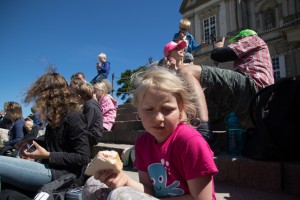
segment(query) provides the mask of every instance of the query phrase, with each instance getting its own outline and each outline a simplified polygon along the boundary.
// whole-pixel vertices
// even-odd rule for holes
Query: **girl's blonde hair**
[[[13,118],[11,120],[15,121],[19,119],[23,119],[22,110],[22,108],[20,104],[16,102],[10,101],[5,103],[4,104],[4,109],[5,111],[9,111],[11,114],[9,115]]]
[[[101,92],[102,92],[103,96],[104,94],[108,94],[108,90],[106,84],[103,82],[99,82],[93,85],[95,89],[96,89]]]
[[[106,60],[106,54],[104,53],[100,53],[98,56],[99,60],[101,57],[105,62]]]
[[[173,94],[176,98],[180,108],[186,113],[187,117],[187,123],[196,118],[195,95],[192,94],[191,90],[188,89],[187,83],[180,74],[178,74],[173,70],[164,67],[158,66],[151,66],[144,71],[135,73],[131,78],[131,80],[135,88],[132,101],[133,106],[138,107],[142,103],[145,96],[149,88],[153,88],[167,92]]]

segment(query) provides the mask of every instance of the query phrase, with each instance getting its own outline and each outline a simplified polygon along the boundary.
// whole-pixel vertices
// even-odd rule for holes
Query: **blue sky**
[[[56,65],[57,72],[61,74],[69,81],[72,74],[80,71],[84,73],[89,82],[96,74],[97,55],[102,52],[107,53],[107,58],[111,63],[110,81],[114,72],[116,81],[120,78],[120,74],[127,69],[134,69],[147,63],[149,57],[159,61],[163,56],[163,48],[166,43],[172,40],[173,34],[178,31],[178,25],[181,18],[179,11],[182,0],[156,0],[146,1],[136,0],[120,1],[82,0],[0,0],[0,73],[1,77],[0,92],[0,107],[2,111],[4,102],[9,101],[15,101],[21,103],[24,117],[30,114],[30,106],[25,106],[21,101],[27,88],[41,75],[45,72],[49,65]],[[115,81],[114,86],[116,91],[118,87]],[[118,104],[122,104],[122,100],[118,99]]]

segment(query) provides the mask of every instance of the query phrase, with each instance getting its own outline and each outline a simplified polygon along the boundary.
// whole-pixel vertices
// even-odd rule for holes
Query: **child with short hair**
[[[113,98],[109,93],[108,95],[108,90],[106,85],[105,82],[99,82],[94,85],[94,89],[95,97],[99,103],[101,110],[102,108],[103,120],[103,126],[106,130],[111,131],[112,128],[115,122],[115,121],[117,114],[117,109],[118,107],[117,100]]]
[[[179,27],[179,32],[174,34],[173,39],[174,42],[178,42],[182,40],[184,40],[187,44],[187,46],[185,48],[185,55],[188,59],[183,62],[185,63],[189,63],[193,61],[194,59],[192,52],[199,49],[205,44],[204,42],[201,44],[196,44],[195,40],[193,36],[193,35],[188,32],[189,31],[191,27],[191,23],[189,19],[185,18],[184,18],[180,20]]]
[[[94,84],[103,80],[103,79],[107,79],[108,76],[110,71],[110,62],[108,61],[105,53],[100,53],[98,56],[100,62],[98,62],[96,63],[96,67],[98,74],[92,79],[90,83],[93,84]]]
[[[108,199],[117,199],[120,195],[133,196],[141,195],[141,199],[154,199],[158,198],[171,199],[175,197],[182,197],[179,199],[216,199],[214,188],[214,184],[213,177],[218,171],[213,159],[213,153],[207,143],[199,133],[187,123],[183,122],[183,115],[186,113],[189,122],[195,117],[196,113],[194,102],[194,96],[188,88],[186,81],[178,74],[174,71],[166,68],[153,66],[142,72],[135,73],[133,81],[136,89],[133,95],[133,105],[137,107],[138,114],[147,133],[140,136],[136,141],[135,148],[136,152],[135,166],[138,170],[140,182],[136,182],[123,172],[116,174],[109,170],[102,170],[95,174],[94,178],[99,180],[113,190],[110,194]],[[153,197],[143,194],[145,193],[155,196]]]
[[[78,96],[79,103],[83,105],[82,106],[83,113],[86,119],[87,126],[90,145],[91,146],[95,145],[99,143],[103,135],[103,120],[102,111],[97,100],[93,97],[94,90],[93,86],[89,83],[81,81],[82,82],[72,82],[71,86],[72,88]]]

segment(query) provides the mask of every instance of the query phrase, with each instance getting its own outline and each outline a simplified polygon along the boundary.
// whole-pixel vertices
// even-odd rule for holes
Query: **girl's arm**
[[[208,199],[212,199],[212,192],[213,194],[212,187],[212,176],[210,175],[205,175],[188,181],[188,185],[190,193],[194,200],[195,199],[200,200]]]
[[[112,189],[120,187],[125,186],[131,187],[138,191],[150,194],[151,196],[153,193],[152,184],[147,173],[139,171],[139,176],[140,182],[138,182],[134,180],[130,177],[123,171],[119,173],[115,173],[111,170],[101,170],[94,175],[94,178],[104,183],[110,188]]]
[[[142,188],[138,190],[140,191],[148,194],[153,195],[153,185],[151,181],[147,172],[144,172],[139,170],[139,172],[138,170],[140,184],[142,185]],[[138,189],[137,187],[136,189]]]
[[[209,175],[205,175],[188,181],[188,185],[190,193],[190,194],[178,196],[176,197],[167,198],[163,198],[163,200],[211,200],[212,198],[212,177]]]

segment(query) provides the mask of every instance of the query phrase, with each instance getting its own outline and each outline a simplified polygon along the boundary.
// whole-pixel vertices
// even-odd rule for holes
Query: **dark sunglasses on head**
[[[186,31],[184,32],[189,31],[187,30],[189,29],[180,27],[180,31]]]

